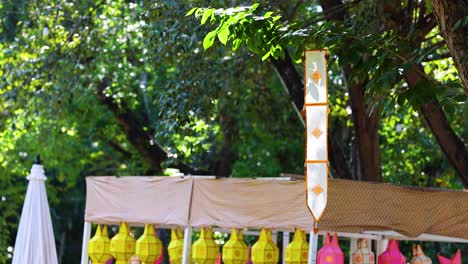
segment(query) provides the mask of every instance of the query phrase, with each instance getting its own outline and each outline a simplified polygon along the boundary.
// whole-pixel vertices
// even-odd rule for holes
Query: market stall
[[[87,177],[87,193],[82,263],[87,263],[87,243],[90,237],[91,223],[108,224],[118,224],[122,221],[134,226],[143,226],[147,224],[154,224],[160,227],[172,227],[179,226],[185,228],[183,264],[188,262],[191,228],[213,227],[225,230],[236,228],[255,230],[265,228],[275,231],[293,231],[296,227],[309,231],[313,229],[313,221],[305,203],[304,182],[285,179],[252,179],[201,177],[190,176],[184,177],[110,177]],[[390,184],[331,179],[328,183],[329,198],[327,207],[320,222],[320,235],[330,231],[336,231],[340,237],[363,238],[381,241],[391,238],[408,240],[437,241],[468,243],[468,193],[463,191],[429,188],[402,187]],[[312,245],[310,251],[316,250]],[[385,248],[384,242],[380,248]]]

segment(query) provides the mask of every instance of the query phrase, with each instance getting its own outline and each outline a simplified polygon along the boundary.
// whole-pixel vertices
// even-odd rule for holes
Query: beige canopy
[[[279,230],[293,230],[296,226],[309,231],[313,228],[313,219],[305,204],[305,183],[301,181],[228,178],[219,179],[191,177],[87,177],[87,192],[85,221],[99,223],[115,224],[124,221],[137,225],[151,223],[167,226],[175,225],[196,227],[205,226],[215,226],[223,228],[259,228],[263,227]],[[319,224],[320,229],[333,231],[355,233],[364,233],[368,231],[394,231],[409,237],[416,237],[422,234],[426,234],[468,239],[468,193],[463,191],[406,187],[380,183],[373,183],[331,179],[329,183],[328,205]]]

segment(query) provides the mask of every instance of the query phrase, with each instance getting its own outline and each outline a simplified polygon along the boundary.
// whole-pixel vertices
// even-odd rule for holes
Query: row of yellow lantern
[[[154,226],[149,224],[145,225],[145,229],[143,234],[137,241],[130,235],[127,223],[122,223],[117,234],[112,239],[108,239],[107,225],[102,228],[98,225],[95,235],[90,239],[88,247],[88,252],[93,264],[103,264],[113,256],[116,260],[116,264],[122,264],[127,263],[130,258],[136,254],[143,264],[152,263],[162,255],[162,244],[155,234]],[[213,233],[211,228],[202,228],[199,239],[192,246],[192,259],[195,264],[208,264],[217,262],[219,254],[219,248],[213,238]],[[262,229],[258,241],[252,246],[251,259],[254,264],[274,264],[279,262],[279,249],[272,239],[271,231]],[[233,229],[230,237],[223,247],[222,258],[223,262],[227,264],[244,264],[248,262],[249,258],[248,245],[244,242],[242,230]],[[307,263],[307,255],[309,246],[306,240],[304,231],[297,229],[292,242],[287,246],[285,258],[286,263],[291,264],[298,264]],[[172,264],[181,264],[183,252],[183,232],[179,229],[171,229],[171,240],[168,246],[169,259]]]

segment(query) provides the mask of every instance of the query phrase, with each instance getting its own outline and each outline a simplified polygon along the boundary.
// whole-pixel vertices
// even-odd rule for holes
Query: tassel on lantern
[[[387,249],[378,257],[378,263],[399,264],[404,264],[406,263],[406,259],[404,255],[400,252],[399,248],[398,243],[396,240],[390,239],[388,243]]]
[[[178,227],[177,230],[173,229],[171,229],[171,240],[168,246],[168,250],[169,258],[171,264],[181,264],[182,262],[183,250],[184,243],[183,242],[183,234],[182,232]]]
[[[437,254],[438,259],[440,263],[441,264],[462,264],[461,251],[462,250],[458,249],[454,256],[450,259],[442,256],[439,254]]]
[[[330,239],[328,232],[325,237],[324,245],[322,247],[319,251],[318,253],[317,262],[319,264],[343,264],[344,262],[344,254],[339,247],[338,240],[336,232],[331,240]]]
[[[375,258],[374,254],[369,248],[367,239],[361,239],[359,243],[358,248],[352,255],[352,264],[374,264],[375,262]]]
[[[110,244],[110,251],[113,256],[116,260],[116,264],[127,264],[128,260],[134,255],[135,251],[135,246],[136,242],[134,238],[129,235],[129,229],[128,225],[123,221],[120,226],[117,234],[111,239]]]
[[[107,227],[105,224],[101,233],[101,226],[98,224],[95,235],[89,240],[88,247],[88,254],[91,259],[93,264],[103,264],[112,257],[109,250],[110,239],[108,237],[107,231]]]
[[[243,264],[247,263],[248,259],[248,247],[242,239],[241,240],[242,234],[242,230],[237,234],[235,229],[233,228],[229,239],[223,247],[222,258],[223,262],[227,264]]]
[[[192,260],[197,264],[212,264],[216,262],[219,253],[219,249],[218,245],[214,242],[211,229],[206,227],[206,229],[202,227],[199,239],[192,245]]]
[[[278,263],[279,259],[279,249],[276,245],[272,240],[271,236],[271,232],[264,229],[261,229],[260,236],[258,240],[252,247],[251,253],[251,257],[253,264],[274,264]]]
[[[159,257],[161,253],[162,245],[161,241],[155,236],[155,232],[153,224],[146,224],[143,235],[137,240],[136,245],[136,254],[139,258],[143,264],[148,264],[153,262]]]
[[[305,234],[304,233],[301,229],[297,228],[293,238],[293,240],[286,248],[285,258],[285,262],[288,264],[306,264],[308,261],[308,255],[309,245],[305,238]]]

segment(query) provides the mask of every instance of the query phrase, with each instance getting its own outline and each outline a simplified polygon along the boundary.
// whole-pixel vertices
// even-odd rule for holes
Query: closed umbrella
[[[27,178],[29,181],[21,216],[15,244],[12,264],[24,264],[28,263],[41,264],[57,264],[57,258],[53,231],[49,207],[46,193],[45,184],[46,179],[43,168],[38,157],[35,163],[32,167],[30,174]]]

